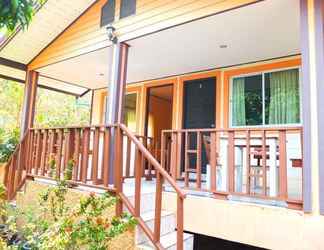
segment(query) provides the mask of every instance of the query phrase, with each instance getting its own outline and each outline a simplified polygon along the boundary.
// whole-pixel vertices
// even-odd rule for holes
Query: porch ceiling
[[[129,83],[198,71],[215,68],[293,55],[300,53],[299,1],[293,0],[268,0],[178,26],[127,42],[130,46],[127,79]],[[111,49],[110,47],[38,69],[41,74],[92,89],[106,87],[109,77],[108,73],[111,62]],[[228,48],[221,48],[224,44]]]

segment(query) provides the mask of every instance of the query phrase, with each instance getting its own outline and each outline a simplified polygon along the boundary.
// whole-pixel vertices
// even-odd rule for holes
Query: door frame
[[[172,86],[173,90],[172,99],[172,130],[174,127],[174,123],[176,112],[175,113],[176,107],[176,99],[177,95],[176,88],[177,78],[167,78],[165,79],[157,80],[147,83],[145,83],[142,87],[142,101],[141,99],[142,105],[141,110],[143,115],[141,119],[141,124],[142,122],[141,128],[141,132],[143,135],[147,135],[147,124],[149,100],[149,89],[155,87]]]
[[[172,101],[171,105],[172,105],[171,124],[171,129],[173,126],[174,110],[174,106],[175,84],[171,82],[167,83],[159,84],[155,84],[154,86],[147,86],[147,88],[145,90],[146,101],[145,102],[145,112],[144,131],[144,135],[147,136],[148,130],[149,115],[149,111],[150,91],[152,88],[171,87],[172,87]]]

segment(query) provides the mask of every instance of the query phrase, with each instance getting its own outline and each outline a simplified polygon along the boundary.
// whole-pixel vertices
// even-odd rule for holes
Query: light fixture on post
[[[113,43],[117,43],[117,37],[115,31],[116,30],[112,25],[108,25],[106,28],[108,35],[109,42],[110,40]]]

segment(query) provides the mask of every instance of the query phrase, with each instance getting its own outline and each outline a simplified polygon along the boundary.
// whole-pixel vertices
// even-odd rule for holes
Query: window
[[[292,70],[287,70],[257,74],[252,76],[238,77],[233,78],[232,84],[231,103],[231,122],[232,126],[248,126],[263,125],[296,124],[300,123],[300,106],[299,83],[299,69],[290,69]]]
[[[124,120],[125,124],[131,131],[136,132],[136,112],[137,94],[135,93],[131,93],[126,95],[125,104]]]
[[[114,22],[115,18],[115,0],[108,0],[104,5],[102,8],[101,13],[101,21],[100,23],[101,27],[105,26],[113,22]]]
[[[135,93],[129,93],[125,95],[124,112],[124,123],[131,131],[136,132],[136,127],[137,123],[136,122],[137,98],[137,94]],[[108,97],[109,96],[105,96],[104,100],[102,104],[103,105],[102,110],[104,111],[102,115],[102,122],[104,122],[107,114],[106,113],[106,105]]]
[[[124,18],[127,17],[136,13],[136,0],[121,0],[120,7],[120,18]]]

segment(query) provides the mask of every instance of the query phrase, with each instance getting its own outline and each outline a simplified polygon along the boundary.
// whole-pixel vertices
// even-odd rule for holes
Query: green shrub
[[[2,134],[2,138],[0,141],[0,163],[4,163],[8,161],[11,155],[14,151],[19,142],[19,131],[18,129],[14,129],[14,130],[8,133],[4,133]]]

